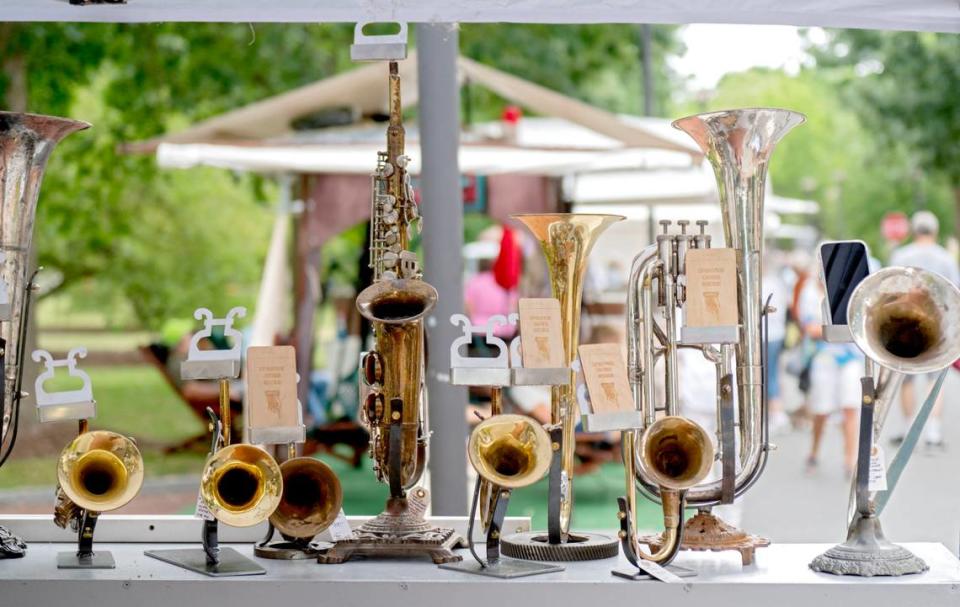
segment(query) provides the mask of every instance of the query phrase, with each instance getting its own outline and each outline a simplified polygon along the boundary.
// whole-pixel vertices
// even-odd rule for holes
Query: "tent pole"
[[[449,346],[461,332],[449,322],[450,314],[463,312],[462,271],[463,209],[458,160],[460,99],[457,78],[458,35],[455,25],[438,23],[417,25],[420,142],[422,163],[421,181],[423,229],[424,277],[439,290],[439,300],[427,322],[429,359],[427,375],[431,437],[429,467],[431,480],[433,513],[437,515],[465,515],[467,511],[467,485],[465,445],[467,433],[465,410],[467,396],[465,388],[451,386],[447,381],[450,367]]]

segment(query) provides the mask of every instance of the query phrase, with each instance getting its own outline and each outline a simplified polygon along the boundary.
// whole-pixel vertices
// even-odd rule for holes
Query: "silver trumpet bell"
[[[848,306],[848,323],[854,341],[867,356],[890,371],[907,374],[934,372],[944,369],[960,357],[960,289],[938,274],[916,268],[892,267],[880,270],[862,281],[851,296]]]

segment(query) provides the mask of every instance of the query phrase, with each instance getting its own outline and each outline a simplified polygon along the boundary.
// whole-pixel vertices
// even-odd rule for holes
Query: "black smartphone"
[[[869,254],[865,243],[861,241],[841,241],[825,242],[819,247],[820,268],[830,316],[828,324],[839,325],[848,325],[847,308],[850,297],[859,283],[869,275]]]

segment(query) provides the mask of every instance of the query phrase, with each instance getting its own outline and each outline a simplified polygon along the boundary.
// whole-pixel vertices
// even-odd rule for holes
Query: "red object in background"
[[[889,212],[883,216],[881,223],[881,232],[883,237],[888,241],[897,242],[903,241],[909,235],[909,221],[907,215],[901,212]]]
[[[516,288],[519,283],[522,266],[522,253],[515,237],[513,230],[509,226],[504,226],[500,244],[499,254],[493,265],[493,273],[497,284],[508,291]]]
[[[501,118],[503,122],[513,125],[516,125],[522,117],[522,111],[520,107],[513,105],[509,105],[504,108],[502,112]]]

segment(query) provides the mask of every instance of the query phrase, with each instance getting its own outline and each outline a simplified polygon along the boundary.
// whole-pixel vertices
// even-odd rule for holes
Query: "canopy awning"
[[[500,22],[555,23],[714,23],[759,24],[960,32],[960,7],[955,0],[796,0],[688,0],[684,2],[664,2],[660,0],[520,0],[512,2],[493,0],[271,0],[132,0],[123,6],[115,4],[74,6],[63,0],[3,0],[2,17],[4,21],[92,21],[125,22],[192,21],[225,22],[342,22],[399,20],[413,23]]]

